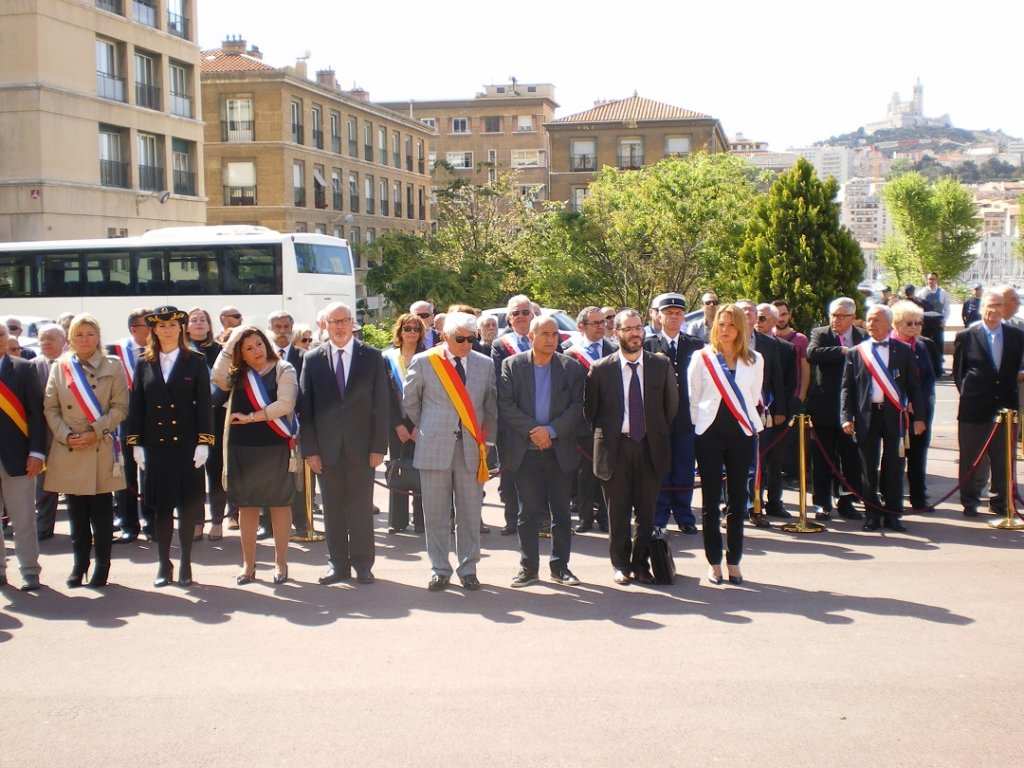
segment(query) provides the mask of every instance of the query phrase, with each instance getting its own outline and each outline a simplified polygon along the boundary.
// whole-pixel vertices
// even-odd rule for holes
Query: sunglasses
[[[236,319],[241,319],[242,315],[239,313],[235,313],[233,314],[227,314],[220,316],[223,317],[231,318]]]
[[[605,317],[605,321],[608,322],[614,321],[615,316],[613,315],[609,315]]]
[[[904,324],[909,327],[916,327],[923,326],[923,321],[904,321]]]
[[[422,326],[410,325],[404,325],[400,327],[402,332],[415,332],[419,333],[423,330]]]
[[[720,302],[717,300],[711,300],[707,301],[702,302],[704,306],[715,306],[719,305]]]
[[[510,317],[525,316],[532,316],[533,314],[532,310],[526,309],[522,309],[520,310],[514,310],[509,313]]]
[[[20,326],[14,325],[8,325],[7,328],[9,331],[13,332],[22,330]]]
[[[424,319],[428,319],[428,318],[432,317],[432,313],[426,312],[428,313],[417,313],[417,316]]]
[[[453,341],[460,344],[468,342],[472,342],[477,340],[477,335],[468,335],[466,336],[456,335],[452,337]]]
[[[312,337],[302,337],[299,342],[306,343],[312,343],[313,340]]]

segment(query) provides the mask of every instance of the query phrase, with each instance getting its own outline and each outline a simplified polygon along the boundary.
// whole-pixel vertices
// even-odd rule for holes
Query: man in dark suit
[[[21,588],[26,591],[40,589],[39,547],[35,523],[35,478],[42,470],[45,459],[46,428],[42,407],[43,399],[36,373],[27,361],[0,353],[0,493],[14,533],[16,554],[23,583]],[[0,535],[0,586],[7,584],[6,563],[6,547]],[[0,349],[5,349],[10,333],[4,324],[0,329]]]
[[[793,413],[793,394],[797,388],[798,354],[795,346],[787,340],[777,337],[773,333],[779,318],[779,310],[771,303],[762,303],[757,306],[755,343],[751,346],[765,358],[766,383],[768,379],[768,362],[770,357],[777,360],[781,373],[782,393],[770,392],[766,388],[762,395],[762,402],[771,404],[767,409],[771,422],[760,435],[759,440],[762,457],[762,487],[767,497],[763,516],[787,518],[792,516],[785,508],[782,501],[783,481],[784,439],[780,439],[786,429],[786,423]],[[773,346],[775,350],[770,356],[767,349]]]
[[[925,431],[925,406],[916,359],[908,346],[900,343],[890,343],[889,337],[892,326],[892,312],[888,306],[877,304],[868,309],[866,321],[870,339],[862,342],[847,355],[841,394],[841,416],[843,432],[857,440],[863,472],[862,488],[867,504],[864,531],[876,531],[882,526],[901,532],[907,530],[902,523],[904,458],[902,448],[904,439],[909,433],[920,434]]]
[[[980,306],[981,322],[957,334],[954,345],[953,374],[960,397],[958,413],[958,433],[960,457],[961,501],[964,516],[976,517],[981,501],[981,492],[990,473],[991,477],[989,506],[995,514],[1006,514],[1006,444],[1004,427],[1000,425],[973,475],[966,477],[984,445],[1001,409],[1019,409],[1018,382],[1024,362],[1024,332],[1002,321],[1004,298],[1000,293],[987,291],[982,295]]]
[[[381,352],[354,338],[354,321],[351,308],[337,301],[327,307],[329,341],[304,356],[300,385],[299,411],[301,418],[300,439],[301,449],[312,472],[318,476],[322,493],[329,568],[319,580],[322,585],[351,579],[353,568],[360,583],[372,583],[374,557],[373,524],[373,481],[375,468],[383,461],[388,446],[390,395],[388,375]]]
[[[577,423],[582,418],[584,367],[569,356],[557,354],[560,332],[554,318],[534,317],[528,333],[533,349],[504,359],[498,387],[498,411],[506,429],[501,435],[501,453],[505,467],[515,475],[520,505],[518,532],[521,557],[519,573],[512,579],[511,587],[522,587],[536,581],[539,571],[538,528],[540,519],[551,517],[552,552],[549,564],[551,579],[563,585],[574,586],[580,583],[568,568],[571,545],[570,497],[573,477],[580,463],[576,440]]]
[[[430,349],[434,346],[443,342],[441,335],[435,328],[435,318],[434,307],[432,303],[424,300],[414,302],[410,305],[409,312],[418,316],[423,322],[426,328],[423,344],[426,349]]]
[[[665,355],[671,363],[678,390],[678,410],[670,426],[671,454],[670,469],[661,480],[661,487],[674,490],[659,490],[654,520],[654,525],[659,528],[667,528],[670,518],[674,519],[680,530],[687,534],[697,534],[696,519],[692,511],[692,500],[696,466],[694,427],[690,417],[687,371],[693,353],[703,348],[704,344],[702,340],[683,331],[682,326],[685,319],[686,301],[679,293],[665,293],[656,297],[653,303],[657,306],[660,331],[647,337],[644,342],[644,350]]]
[[[581,459],[576,480],[576,490],[573,502],[579,522],[574,529],[578,534],[591,531],[596,521],[600,531],[608,533],[607,507],[593,472],[593,433],[585,419],[580,418],[577,423],[577,444]],[[604,309],[592,305],[583,308],[577,318],[577,327],[582,335],[579,342],[575,344],[568,338],[562,345],[563,354],[573,357],[587,372],[594,363],[615,351],[617,347],[605,337],[606,318]]]
[[[851,348],[867,339],[866,332],[855,326],[856,304],[852,299],[842,297],[830,302],[830,324],[812,330],[806,357],[811,366],[811,380],[808,392],[806,410],[811,417],[814,431],[819,442],[818,450],[813,450],[813,503],[817,506],[816,515],[817,520],[829,520],[833,510],[833,486],[837,489],[839,515],[849,519],[859,519],[863,516],[853,508],[853,500],[846,489],[833,477],[830,467],[820,454],[822,450],[840,471],[848,484],[859,494],[861,487],[861,473],[859,453],[852,437],[843,432],[840,421],[840,395],[847,353]]]
[[[36,374],[40,393],[44,393],[51,367],[63,352],[66,345],[66,335],[63,328],[56,324],[47,324],[39,327],[38,336],[40,354],[30,362]],[[54,534],[59,493],[45,490],[43,486],[45,469],[37,476],[35,497],[37,538],[41,541],[51,538]],[[52,440],[52,434],[47,425],[46,432],[45,453],[48,453]]]
[[[292,345],[293,335],[294,319],[290,313],[284,310],[279,310],[269,315],[268,320],[269,335],[274,346],[274,351],[284,360],[295,368],[297,378],[301,376],[302,367],[305,350]],[[305,508],[305,491],[295,490],[292,502],[292,523],[297,536],[305,538],[307,531],[307,522]],[[256,534],[258,539],[269,538],[272,534],[268,508],[262,508],[260,515],[260,524]]]
[[[671,365],[667,359],[643,350],[644,322],[637,311],[625,308],[616,315],[615,324],[619,351],[594,364],[586,381],[584,393],[584,414],[594,431],[594,473],[602,482],[608,507],[610,527],[609,547],[615,583],[628,584],[631,572],[640,582],[653,583],[648,560],[659,481],[669,468],[671,457],[670,425],[678,409],[678,390]],[[635,531],[631,546],[629,532],[634,511],[636,515]]]

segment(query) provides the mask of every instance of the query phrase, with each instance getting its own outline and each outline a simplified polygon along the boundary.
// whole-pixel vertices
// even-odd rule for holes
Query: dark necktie
[[[669,345],[669,355],[674,365],[676,361],[677,348],[675,340],[672,340]]]
[[[885,347],[888,346],[888,341],[884,341],[880,342],[876,341],[873,341],[872,344],[873,348],[881,347]]]
[[[279,358],[285,359],[285,351],[282,347],[278,350],[279,354]]]
[[[464,385],[466,381],[466,375],[464,367],[460,358],[456,357],[454,364],[456,371],[459,377]]]
[[[526,351],[530,349],[528,337],[524,336],[519,337],[518,346],[521,351]]]
[[[337,353],[335,371],[339,394],[342,400],[344,399],[345,393],[345,372],[343,360],[343,350],[338,349]]]
[[[589,345],[589,350],[591,358],[600,359],[600,354],[601,346],[600,342],[595,342]]]
[[[637,371],[640,362],[626,362],[631,370],[631,378],[629,386],[629,438],[638,443],[644,439],[646,431],[643,401],[640,383]]]

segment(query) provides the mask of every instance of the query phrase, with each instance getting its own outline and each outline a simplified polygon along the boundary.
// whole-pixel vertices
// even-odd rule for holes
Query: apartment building
[[[133,236],[159,226],[201,224],[206,220],[202,181],[202,124],[197,107],[199,51],[194,21],[196,0],[37,0],[0,3],[0,41],[4,41],[0,65],[0,137],[4,137],[0,167],[0,241]]]
[[[667,157],[683,156],[696,151],[729,152],[729,143],[720,122],[709,115],[643,98],[635,94],[631,98],[599,103],[592,109],[545,123],[550,145],[550,199],[567,202],[571,210],[579,210],[594,174],[605,165],[624,170],[637,169]]]
[[[313,81],[308,77],[303,59],[292,66],[276,68],[264,62],[260,50],[241,39],[228,39],[217,49],[201,53],[202,108],[206,123],[204,145],[209,224],[252,223],[283,231],[318,232],[346,238],[354,245],[370,242],[386,230],[429,231],[429,202],[430,180],[426,151],[433,132],[422,123],[373,104],[364,90],[341,91],[333,70],[320,70]],[[372,311],[379,307],[379,297],[367,296],[362,281],[367,267],[357,255],[357,296],[365,303],[360,307]]]
[[[481,184],[494,179],[499,170],[513,169],[517,171],[520,191],[534,199],[548,199],[548,137],[543,127],[553,119],[557,104],[554,100],[554,86],[550,84],[521,84],[514,80],[506,85],[488,85],[472,99],[426,100],[411,100],[407,102],[382,102],[377,105],[417,119],[434,132],[429,157],[432,170],[436,161],[443,161],[449,170],[434,170],[435,185],[443,185],[451,180],[451,174]]]
[[[881,195],[885,183],[884,179],[866,178],[854,178],[841,185],[839,197],[841,208],[841,222],[859,242],[880,244],[894,229]]]

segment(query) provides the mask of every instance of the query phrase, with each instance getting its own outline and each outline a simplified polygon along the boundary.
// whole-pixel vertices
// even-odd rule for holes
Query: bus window
[[[90,253],[86,255],[85,262],[86,278],[85,295],[94,296],[111,296],[128,295],[131,291],[130,257],[127,251],[114,251]]]
[[[349,275],[353,274],[350,250],[346,247],[295,242],[294,246],[296,257],[296,268],[299,273],[338,275]]]
[[[219,293],[219,272],[215,251],[211,249],[176,249],[172,248],[167,250],[167,264],[165,275],[173,287],[167,292],[179,295],[214,295]]]
[[[0,296],[9,298],[29,296],[33,294],[31,265],[34,259],[30,254],[0,254]]]
[[[224,248],[223,287],[223,294],[261,294],[280,295],[282,291],[280,256],[280,246],[232,246]]]
[[[78,254],[44,254],[41,260],[40,296],[46,297],[81,296],[80,258]]]

